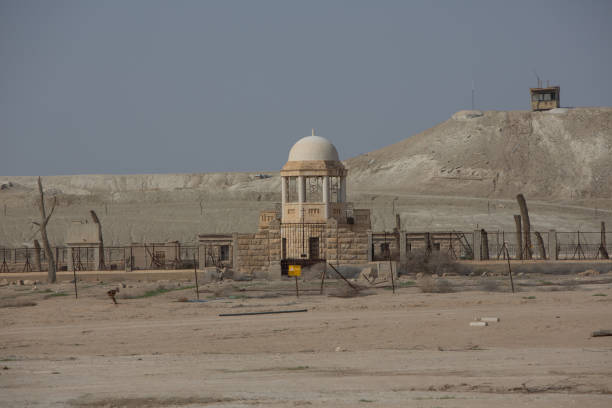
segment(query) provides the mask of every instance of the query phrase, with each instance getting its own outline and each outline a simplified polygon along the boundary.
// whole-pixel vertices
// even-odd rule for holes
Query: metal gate
[[[320,223],[285,223],[281,225],[281,267],[282,275],[287,275],[288,271],[288,265],[298,265],[307,266],[322,262],[325,262],[325,242],[324,235],[326,224]]]

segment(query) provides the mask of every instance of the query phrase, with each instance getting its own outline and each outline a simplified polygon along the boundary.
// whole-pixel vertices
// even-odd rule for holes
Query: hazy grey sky
[[[164,1],[142,0],[94,1],[0,0],[0,176],[94,173],[131,173],[277,170],[285,163],[290,146],[313,128],[336,145],[343,159],[389,145],[444,121],[457,110],[470,109],[472,80],[476,86],[476,108],[490,110],[525,110],[529,108],[528,88],[536,83],[534,68],[542,78],[561,85],[561,104],[568,106],[612,106],[612,1],[238,1]]]

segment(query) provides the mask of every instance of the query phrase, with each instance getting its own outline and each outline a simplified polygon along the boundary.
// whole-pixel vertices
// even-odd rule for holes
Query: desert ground
[[[0,287],[0,407],[291,407],[300,406],[323,407],[511,407],[612,407],[612,337],[590,337],[593,331],[612,328],[612,264],[609,272],[587,276],[580,274],[522,273],[515,278],[516,293],[511,293],[508,276],[399,277],[395,294],[386,282],[376,289],[361,281],[353,283],[368,287],[356,294],[342,280],[326,280],[322,296],[319,279],[299,280],[300,296],[296,297],[294,280],[200,282],[198,303],[192,272],[170,272],[132,275],[117,273],[80,273],[77,300],[70,275],[61,274],[57,284],[10,284]],[[301,310],[308,312],[264,315],[218,316],[225,313]],[[497,317],[501,320],[480,328],[468,325],[480,317]],[[119,286],[116,306],[105,292]]]

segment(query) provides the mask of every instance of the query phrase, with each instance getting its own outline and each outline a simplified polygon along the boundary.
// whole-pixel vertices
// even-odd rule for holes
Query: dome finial
[[[315,131],[313,127],[312,130],[312,136],[315,136]]]

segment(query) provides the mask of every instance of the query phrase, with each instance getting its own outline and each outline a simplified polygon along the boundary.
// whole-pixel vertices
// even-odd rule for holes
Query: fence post
[[[238,234],[233,232],[232,237],[232,269],[237,272],[239,270],[238,259],[238,251],[239,245]]]
[[[68,249],[68,261],[67,259],[68,268],[67,268],[69,271],[74,269],[74,248],[70,247]]]
[[[481,231],[479,230],[474,230],[473,241],[473,245],[474,261],[481,261],[481,241],[482,243],[481,236]]]
[[[403,272],[405,272],[404,268],[405,268],[407,261],[407,253],[406,236],[406,232],[402,230],[400,230],[399,232],[398,230],[399,236],[399,252],[400,256],[399,263],[399,269]]]
[[[92,248],[94,252],[93,256],[94,260],[94,270],[99,271],[100,269],[100,247],[98,246],[93,248]]]
[[[372,231],[368,229],[367,233],[368,245],[367,249],[368,255],[368,262],[372,262],[373,260],[373,242]],[[339,248],[337,248],[336,251],[339,251]]]
[[[556,230],[550,230],[548,236],[549,234],[548,245],[548,249],[549,259],[554,260],[558,260],[558,252],[557,248],[558,244],[557,238],[557,234]]]

